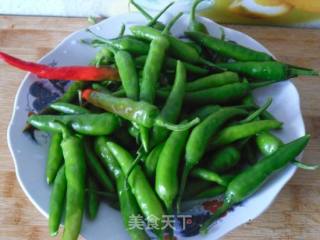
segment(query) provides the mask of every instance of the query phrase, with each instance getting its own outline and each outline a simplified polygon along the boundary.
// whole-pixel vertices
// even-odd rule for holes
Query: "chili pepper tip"
[[[83,90],[82,94],[82,98],[86,100],[87,101],[88,100],[90,96],[93,91],[93,89],[87,89]]]

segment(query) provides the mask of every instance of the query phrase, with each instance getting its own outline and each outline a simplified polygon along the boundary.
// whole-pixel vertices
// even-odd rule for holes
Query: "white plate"
[[[8,131],[8,142],[15,164],[17,177],[21,186],[28,197],[40,212],[47,217],[50,189],[45,180],[45,168],[48,144],[48,135],[43,133],[37,135],[38,144],[27,135],[22,133],[28,113],[46,102],[51,101],[59,94],[59,88],[64,86],[53,87],[47,80],[39,80],[35,75],[27,74],[20,87],[16,96],[13,114]],[[271,177],[258,192],[238,206],[215,224],[206,236],[195,236],[187,239],[218,239],[242,224],[254,219],[267,209],[280,191],[297,170],[294,166],[289,166]],[[306,134],[300,110],[299,96],[295,87],[290,81],[285,81],[254,92],[259,105],[270,95],[273,99],[273,103],[270,109],[271,113],[279,119],[284,122],[284,127],[277,135],[286,142]],[[69,36],[53,50],[40,60],[41,63],[62,65],[87,65],[95,54],[95,49],[80,43],[81,39],[92,37],[84,29]],[[122,225],[120,213],[103,204],[95,221],[91,222],[85,218],[81,233],[86,239],[97,240],[111,239],[116,240],[123,240],[129,238]],[[144,18],[138,14],[127,14],[110,18],[89,28],[95,32],[107,38],[111,38],[117,35],[122,24],[130,25],[145,24]],[[235,41],[251,48],[271,54],[268,50],[259,43],[245,34],[228,28],[224,28],[227,39]],[[183,16],[173,28],[174,34],[181,36],[188,23],[188,16]],[[200,20],[205,23],[211,34],[215,36],[220,36],[220,26],[210,20],[203,18]],[[161,19],[165,22],[172,16],[167,15]]]

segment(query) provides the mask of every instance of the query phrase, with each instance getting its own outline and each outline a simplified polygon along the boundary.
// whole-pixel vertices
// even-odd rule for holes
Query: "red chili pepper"
[[[30,62],[25,61],[14,57],[0,51],[0,59],[1,59],[8,64],[22,70],[28,71],[36,75],[41,78],[44,78],[52,80],[74,80],[91,81],[114,80],[119,80],[118,70],[117,69],[104,67],[105,68],[98,68],[91,66],[74,66],[56,67]]]

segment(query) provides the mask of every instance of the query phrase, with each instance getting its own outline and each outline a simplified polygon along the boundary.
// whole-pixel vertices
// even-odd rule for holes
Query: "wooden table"
[[[10,119],[15,95],[18,87],[25,74],[0,63],[0,161],[1,165],[0,172],[0,240],[25,239],[36,240],[52,239],[48,236],[47,221],[34,207],[22,191],[16,179],[13,161],[8,149],[6,135],[8,124]],[[274,203],[262,216],[230,233],[225,239],[320,239],[320,170],[310,172],[300,170],[282,191]],[[54,47],[70,33],[88,25],[87,19],[69,18],[25,17],[0,16],[0,50],[4,51],[27,60],[37,60]],[[320,30],[297,29],[266,27],[233,26],[234,28],[249,34],[270,49],[279,59],[294,64],[311,67],[320,70]],[[320,78],[300,78],[294,81],[300,93],[302,109],[308,133],[312,134],[312,139],[305,152],[304,160],[311,163],[320,162]]]

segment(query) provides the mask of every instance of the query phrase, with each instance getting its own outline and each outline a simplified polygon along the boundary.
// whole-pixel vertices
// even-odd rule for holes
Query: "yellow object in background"
[[[212,6],[201,13],[203,15],[212,19],[218,22],[225,23],[254,24],[279,25],[296,25],[320,27],[320,0],[215,0]]]

